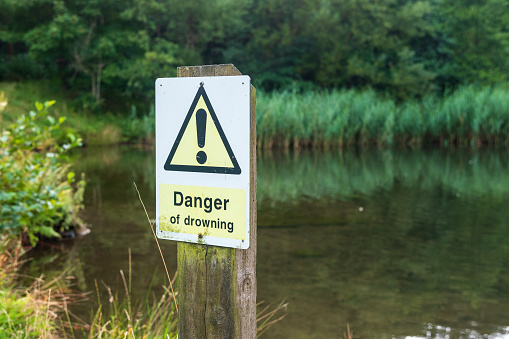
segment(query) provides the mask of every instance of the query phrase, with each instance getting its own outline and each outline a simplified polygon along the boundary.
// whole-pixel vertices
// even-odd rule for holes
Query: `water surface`
[[[348,323],[356,338],[509,338],[509,156],[506,150],[481,150],[385,151],[373,150],[318,153],[262,153],[258,159],[258,299],[275,305],[285,298],[289,304],[286,318],[264,334],[265,338],[342,338]],[[32,273],[56,274],[58,270],[74,267],[79,290],[95,290],[94,279],[114,287],[120,284],[119,270],[128,271],[128,248],[132,251],[133,291],[138,296],[144,296],[156,269],[155,293],[164,280],[160,256],[132,182],[137,183],[151,217],[155,216],[155,172],[153,151],[119,147],[115,148],[85,149],[76,155],[76,171],[86,173],[88,182],[85,198],[86,210],[82,217],[92,225],[92,233],[80,239],[44,246],[34,251],[34,260],[29,264]],[[170,272],[176,271],[176,245],[173,241],[160,240]],[[75,313],[85,316],[91,305],[75,306]]]

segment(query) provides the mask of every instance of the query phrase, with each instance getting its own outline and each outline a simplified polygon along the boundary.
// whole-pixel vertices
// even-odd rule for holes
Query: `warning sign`
[[[219,76],[215,77],[163,78],[156,80],[156,233],[158,238],[219,246],[245,249],[250,247],[251,189],[252,171],[251,160],[252,148],[251,133],[251,85],[249,76]]]
[[[241,240],[246,240],[245,214],[246,210],[246,197],[245,190],[217,188],[207,188],[192,186],[160,184],[159,191],[159,228],[164,231],[179,232],[198,235],[200,240],[204,236],[213,236]]]
[[[235,174],[240,174],[241,170],[213,108],[203,86],[200,86],[193,101],[167,159],[164,166],[164,170],[171,171],[200,172]]]

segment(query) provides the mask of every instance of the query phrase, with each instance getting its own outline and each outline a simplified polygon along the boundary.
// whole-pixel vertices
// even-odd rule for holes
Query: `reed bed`
[[[300,93],[292,90],[269,93],[259,93],[257,103],[257,136],[259,148],[272,148],[276,147],[289,148],[313,147],[328,148],[355,145],[365,146],[369,145],[388,146],[393,144],[412,145],[434,143],[458,145],[471,145],[488,144],[492,145],[509,144],[509,90],[508,86],[480,87],[471,85],[460,88],[449,95],[442,97],[431,95],[421,99],[397,103],[391,98],[379,96],[374,90],[357,91],[352,90],[312,91]]]

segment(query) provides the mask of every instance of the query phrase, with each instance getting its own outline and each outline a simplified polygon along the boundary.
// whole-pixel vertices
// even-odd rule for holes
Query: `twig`
[[[353,339],[353,331],[350,330],[349,323],[347,323],[347,330],[346,334],[344,331],[344,338],[347,339]]]
[[[278,318],[273,320],[272,319],[277,312],[282,309],[287,307],[288,303],[287,302],[286,304],[284,299],[275,309],[265,314],[262,314],[271,306],[269,305],[259,312],[256,319],[257,323],[263,321],[261,320],[265,320],[261,323],[257,329],[257,336],[259,337],[270,327],[275,323],[283,319],[286,315],[287,314],[285,314]],[[262,301],[256,305],[261,305]]]
[[[153,228],[153,224],[150,220],[150,218],[143,202],[139,191],[135,182],[133,182],[134,185],[139,197],[139,199],[142,205],[149,223],[155,240],[160,253],[167,276],[170,283],[170,286],[173,296],[176,296],[175,295],[173,288],[172,280],[171,279],[166,265],[165,260],[163,255],[156,235]],[[179,312],[176,298],[174,297],[175,305],[175,306],[177,313]]]
[[[44,332],[45,330],[46,332],[49,326],[49,316],[51,300],[51,289],[50,287],[48,294],[48,298],[46,314],[46,320]]]

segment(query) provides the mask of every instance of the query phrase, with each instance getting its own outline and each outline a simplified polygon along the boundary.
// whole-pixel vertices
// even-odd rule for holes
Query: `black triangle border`
[[[177,137],[174,143],[170,153],[165,163],[164,168],[167,171],[199,172],[206,173],[229,174],[241,174],[241,169],[232,150],[221,126],[203,86],[200,86],[188,112]],[[223,167],[203,166],[181,165],[172,165],[171,162],[179,145],[185,131],[192,116],[201,95],[204,99],[205,103],[218,132],[230,158],[234,167]]]

